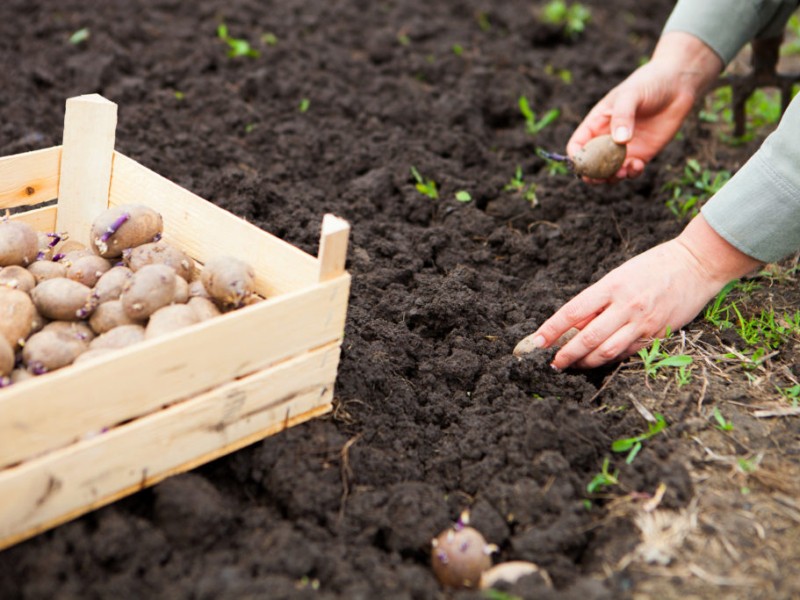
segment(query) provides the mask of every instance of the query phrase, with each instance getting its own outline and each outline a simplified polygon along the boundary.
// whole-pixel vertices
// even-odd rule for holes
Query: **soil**
[[[429,569],[430,540],[469,508],[473,525],[499,547],[494,561],[533,560],[550,577],[529,576],[505,591],[520,598],[789,598],[800,593],[796,568],[800,554],[800,508],[796,502],[800,457],[796,418],[756,418],[754,409],[786,404],[775,390],[793,383],[800,357],[790,335],[776,355],[748,370],[723,353],[744,350],[740,339],[699,319],[667,346],[693,354],[692,381],[680,388],[671,372],[649,379],[637,358],[595,371],[556,373],[548,367],[551,351],[518,362],[511,349],[566,300],[630,257],[678,233],[683,224],[667,209],[665,183],[677,177],[690,157],[710,168],[736,170],[764,137],[736,147],[721,143],[711,125],[692,120],[637,181],[591,187],[568,175],[551,174],[536,148],[560,151],[586,110],[651,52],[672,1],[590,0],[591,23],[574,38],[538,19],[539,3],[514,0],[380,1],[137,0],[90,3],[73,0],[7,0],[0,4],[0,155],[59,145],[65,98],[95,91],[120,104],[116,148],[168,178],[313,254],[323,213],[334,212],[353,224],[348,266],[353,282],[333,412],[0,552],[0,598],[20,598],[392,598],[486,598],[482,592],[444,590]],[[798,304],[791,270],[782,270],[741,303],[792,312]],[[610,449],[613,440],[638,435],[648,426],[632,399],[665,417],[670,427],[647,441],[631,465]],[[538,115],[557,107],[561,117],[533,137],[526,130],[517,102],[524,95]],[[229,58],[216,27],[222,22],[261,53],[258,57]],[[621,483],[588,495],[585,487],[609,457]],[[506,187],[517,168],[536,191],[537,204]],[[438,200],[417,191],[410,167],[438,183]],[[715,429],[712,406],[733,422],[732,431]],[[89,39],[71,44],[69,36],[85,27]],[[455,200],[461,189],[470,192],[471,202]]]

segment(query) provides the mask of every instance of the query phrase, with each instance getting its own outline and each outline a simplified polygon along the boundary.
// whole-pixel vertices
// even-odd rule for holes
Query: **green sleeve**
[[[776,130],[767,138],[760,148],[723,188],[708,201],[702,210],[705,219],[713,229],[730,243],[749,256],[764,262],[774,262],[800,249],[800,142],[800,96],[796,96],[790,105]]]
[[[742,47],[756,37],[774,37],[782,33],[789,18],[800,2],[796,0],[678,0],[676,5],[664,28],[664,32],[677,31],[689,33],[699,38],[715,51],[726,65],[733,59]]]

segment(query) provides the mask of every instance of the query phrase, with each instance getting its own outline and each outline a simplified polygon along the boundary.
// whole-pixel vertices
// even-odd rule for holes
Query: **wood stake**
[[[336,277],[344,273],[350,228],[349,222],[330,214],[326,214],[323,219],[319,253],[318,257],[320,262],[319,281],[322,282]]]
[[[117,105],[97,94],[91,94],[67,99],[58,194],[57,230],[67,232],[71,239],[89,245],[90,225],[101,211],[107,208],[108,202],[117,116]]]

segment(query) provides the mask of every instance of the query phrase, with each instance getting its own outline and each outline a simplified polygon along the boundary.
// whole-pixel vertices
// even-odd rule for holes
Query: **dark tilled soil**
[[[624,260],[679,231],[680,225],[664,205],[666,175],[704,147],[708,133],[691,128],[634,182],[594,189],[567,175],[549,175],[536,147],[560,151],[583,113],[650,53],[672,1],[592,0],[589,28],[574,40],[537,21],[534,1],[342,1],[150,0],[102,2],[7,0],[0,5],[0,153],[6,155],[60,143],[65,98],[96,91],[119,104],[118,149],[192,191],[313,254],[323,213],[337,213],[353,224],[348,266],[353,282],[334,412],[152,488],[0,553],[0,598],[449,598],[428,569],[430,539],[470,507],[474,525],[500,547],[496,560],[530,560],[547,570],[555,587],[531,577],[512,590],[524,598],[624,598],[635,578],[603,569],[636,546],[638,534],[630,518],[605,519],[602,501],[587,511],[585,486],[609,453],[611,440],[641,431],[643,421],[635,411],[599,410],[598,389],[613,370],[556,373],[547,367],[549,354],[520,362],[510,356],[513,346],[565,300]],[[685,508],[695,492],[677,434],[650,442],[631,466],[616,460],[628,488],[652,494],[660,482],[668,484],[662,507]],[[534,137],[527,133],[516,102],[523,94],[539,116],[552,107],[562,109],[559,120]],[[223,20],[233,36],[250,40],[260,57],[228,58],[215,29]],[[505,187],[519,165],[526,181],[537,185],[537,207]],[[440,199],[426,198],[415,189],[410,167],[437,181]],[[623,373],[609,392],[622,404],[630,390]],[[739,148],[726,157],[728,169],[739,165],[748,154]],[[88,41],[71,45],[70,34],[88,27]],[[457,202],[459,190],[470,191],[472,202]],[[268,31],[278,37],[275,46],[261,40]],[[572,73],[571,85],[557,76],[560,69]],[[478,591],[452,595],[479,599]]]

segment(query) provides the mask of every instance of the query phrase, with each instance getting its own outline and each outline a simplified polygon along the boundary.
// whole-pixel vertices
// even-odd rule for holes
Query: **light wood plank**
[[[19,220],[27,223],[38,231],[47,232],[52,232],[56,231],[56,223],[57,205],[53,205],[18,213],[11,216],[11,220]]]
[[[320,265],[318,279],[324,281],[338,276],[344,273],[350,229],[348,222],[331,214],[325,214],[323,220],[319,252],[319,261]]]
[[[0,158],[0,209],[22,206],[33,205],[55,199],[58,193],[59,171],[61,156],[61,146],[48,148]]]
[[[333,344],[177,405],[20,465],[0,472],[0,549],[162,480],[167,476],[187,470],[247,445],[296,423],[329,410],[339,353],[338,344]]]
[[[343,334],[349,287],[349,274],[304,291],[288,294],[235,311],[156,339],[145,341],[89,363],[75,365],[0,390],[0,467],[4,467],[73,442],[76,437],[146,414],[167,404],[190,396],[341,338]]]
[[[130,203],[146,204],[161,213],[164,218],[164,239],[173,242],[202,264],[213,255],[228,254],[249,260],[257,273],[256,286],[260,292],[269,296],[296,290],[317,282],[319,265],[316,258],[209,202],[116,151],[108,203],[112,206]]]
[[[90,237],[90,224],[107,207],[117,120],[117,105],[96,93],[67,99],[58,194],[60,208],[57,217],[57,229],[68,233],[71,239],[88,245]]]

